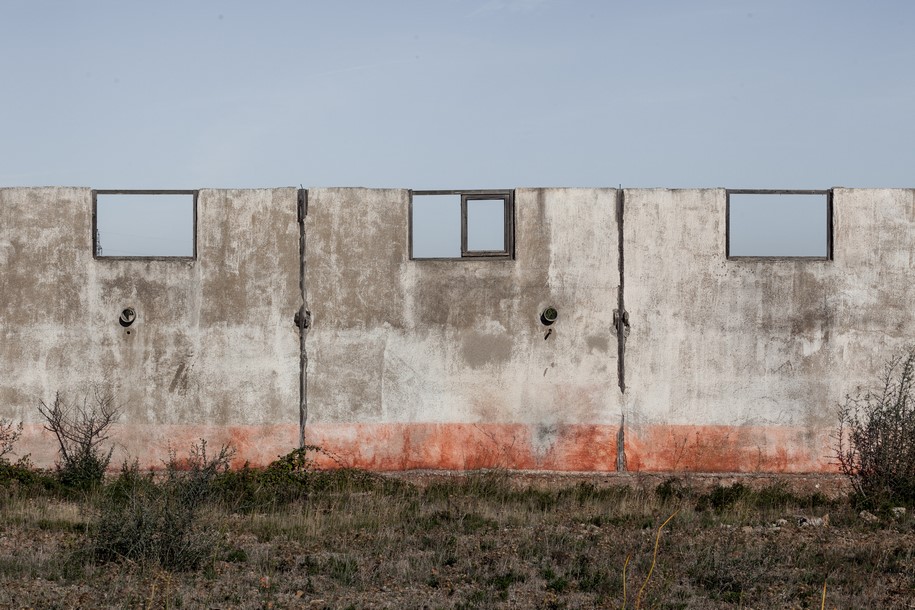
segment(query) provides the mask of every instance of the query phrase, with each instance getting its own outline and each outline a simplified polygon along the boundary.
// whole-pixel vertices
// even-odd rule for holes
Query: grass
[[[216,492],[200,505],[198,526],[220,540],[210,559],[194,569],[167,571],[154,562],[138,560],[97,561],[80,552],[94,509],[93,499],[56,493],[8,493],[0,507],[0,606],[92,607],[375,608],[555,608],[906,607],[915,592],[915,529],[910,515],[895,521],[885,515],[879,525],[864,524],[846,497],[796,490],[789,479],[727,484],[721,481],[516,476],[498,472],[450,476],[382,477],[356,471],[316,472],[298,492],[282,491],[276,498],[260,487],[242,503]],[[797,516],[820,517],[830,514],[830,526],[800,527]],[[237,476],[225,484],[236,493],[242,484]]]

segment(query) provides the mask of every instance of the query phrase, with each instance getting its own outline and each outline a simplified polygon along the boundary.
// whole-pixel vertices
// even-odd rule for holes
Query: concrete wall
[[[37,410],[38,400],[51,401],[59,389],[67,401],[81,401],[96,389],[113,392],[123,412],[112,437],[118,448],[114,464],[127,455],[140,458],[144,465],[159,465],[170,445],[182,454],[198,436],[216,443],[229,440],[239,448],[239,455],[255,462],[268,461],[296,444],[298,436],[299,333],[292,319],[301,304],[296,189],[245,191],[200,190],[197,211],[197,261],[94,259],[92,241],[92,198],[90,189],[50,188],[46,189],[0,189],[0,340],[0,415],[28,424],[19,453],[30,452],[35,463],[52,464],[56,447],[50,434],[43,430]],[[137,321],[126,330],[117,321],[125,306],[136,309]]]
[[[910,307],[915,279],[912,263],[915,240],[915,195],[909,190],[833,190],[834,260],[725,260],[726,191],[722,190],[626,190],[625,209],[625,293],[632,329],[626,345],[626,373],[631,385],[626,395],[627,455],[632,469],[727,471],[815,471],[833,469],[830,445],[836,422],[836,404],[859,384],[872,385],[888,357],[913,340],[915,313]]]
[[[619,282],[615,191],[606,189],[518,189],[515,196],[516,260],[409,260],[408,221],[410,195],[406,190],[310,189],[306,231],[306,290],[314,321],[306,341],[309,358],[307,439],[338,454],[346,464],[379,469],[512,467],[572,470],[615,469],[621,403],[616,374],[617,352],[612,317]],[[552,305],[560,312],[549,338],[539,318],[543,308]]]
[[[237,445],[240,459],[262,463],[304,442],[322,445],[343,464],[377,469],[498,467],[567,470],[634,470],[819,471],[832,469],[829,446],[837,402],[857,385],[871,385],[887,357],[911,342],[915,190],[834,190],[834,260],[726,260],[726,194],[724,190],[627,189],[618,224],[618,192],[612,189],[518,189],[515,193],[515,260],[409,260],[409,190],[311,189],[304,224],[304,259],[300,259],[295,189],[199,192],[196,261],[102,259],[93,258],[90,189],[0,189],[0,416],[27,422],[27,434],[17,449],[41,464],[52,464],[55,446],[37,418],[37,400],[51,400],[58,388],[72,400],[97,387],[113,391],[124,410],[114,437],[120,450],[154,466],[170,445],[182,452],[198,436]],[[307,421],[300,432],[300,333],[292,318],[304,300],[312,318],[304,333]],[[621,262],[624,299],[631,327],[620,363],[613,313],[618,307]],[[139,312],[130,334],[116,322],[119,312],[130,305]],[[548,330],[538,319],[546,305],[557,308],[560,319]],[[625,393],[619,388],[618,365],[625,370]]]

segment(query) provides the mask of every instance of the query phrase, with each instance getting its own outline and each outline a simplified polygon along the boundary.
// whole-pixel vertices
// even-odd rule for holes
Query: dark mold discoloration
[[[592,335],[587,337],[586,344],[589,350],[602,352],[605,353],[609,351],[610,347],[609,337]]]

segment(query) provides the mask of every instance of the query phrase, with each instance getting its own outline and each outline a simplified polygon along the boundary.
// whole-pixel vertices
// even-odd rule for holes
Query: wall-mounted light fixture
[[[123,309],[119,317],[119,324],[123,327],[127,328],[133,324],[136,318],[136,311],[132,308],[128,307],[128,308]]]
[[[550,326],[557,320],[558,316],[557,310],[553,307],[546,307],[542,312],[540,318],[541,323],[546,326]]]

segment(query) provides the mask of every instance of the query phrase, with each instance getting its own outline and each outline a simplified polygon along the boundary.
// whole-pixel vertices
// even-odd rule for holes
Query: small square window
[[[461,202],[459,194],[447,195],[422,195],[414,194],[412,201],[412,258],[461,258]]]
[[[506,217],[509,211],[507,198],[490,198],[486,196],[462,196],[463,215],[466,219],[462,253],[465,256],[507,255],[507,228]]]
[[[194,258],[196,254],[195,227],[197,191],[100,191],[93,191],[94,213],[93,242],[95,258]]]
[[[462,258],[509,259],[513,258],[513,195],[511,191],[417,191],[412,193],[411,204],[411,259],[458,259]]]
[[[728,190],[727,195],[727,258],[777,258],[832,259],[832,212],[831,191],[806,191]]]

